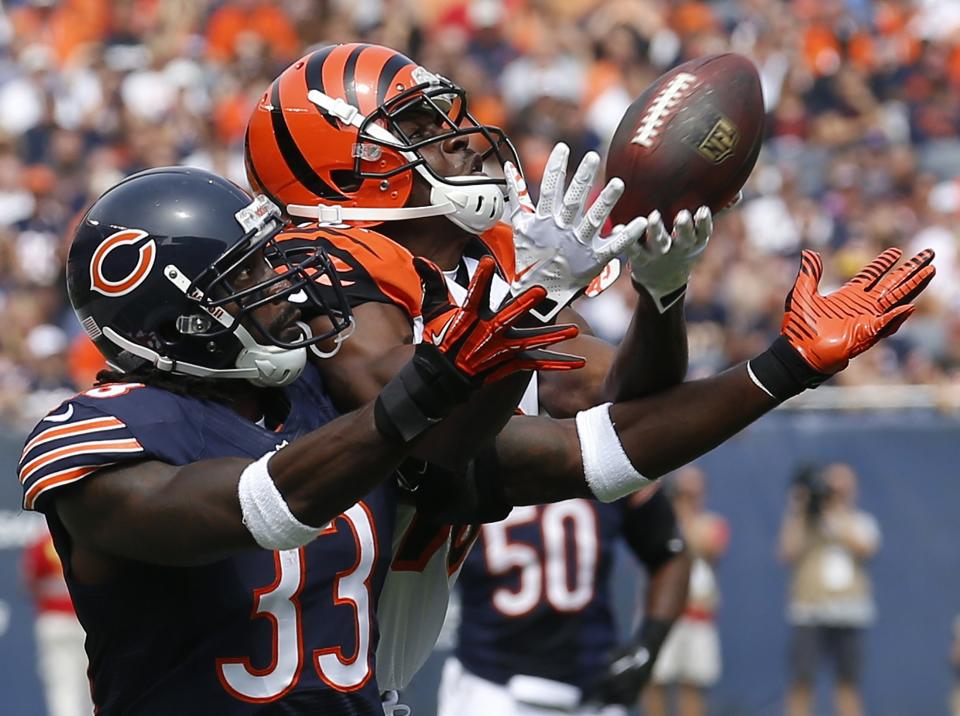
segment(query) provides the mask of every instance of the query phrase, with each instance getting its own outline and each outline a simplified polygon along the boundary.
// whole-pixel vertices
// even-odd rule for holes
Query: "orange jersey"
[[[330,257],[351,307],[370,302],[385,303],[398,306],[413,322],[420,318],[427,320],[436,312],[455,303],[448,293],[442,271],[427,259],[418,271],[412,254],[403,246],[375,230],[340,225],[334,226],[315,225],[288,229],[277,236],[277,240],[294,261],[299,250],[306,251],[319,243]],[[512,230],[507,224],[499,224],[470,244],[465,254],[472,257],[491,255],[496,261],[501,278],[508,282],[513,278],[515,267]],[[462,277],[458,275],[457,281],[465,288],[469,280],[468,272],[464,269]]]
[[[329,255],[351,307],[370,302],[386,303],[396,306],[412,319],[421,316],[425,294],[423,282],[414,265],[412,254],[400,245],[381,234],[364,228],[321,226],[290,228],[277,236],[277,240],[294,261],[299,250],[309,250],[319,244]]]

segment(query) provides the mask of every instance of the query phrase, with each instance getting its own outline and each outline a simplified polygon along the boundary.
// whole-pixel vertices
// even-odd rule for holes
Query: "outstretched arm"
[[[413,356],[379,391],[376,400],[321,427],[281,449],[253,461],[242,457],[207,460],[179,466],[153,460],[111,468],[106,465],[95,475],[65,489],[52,505],[76,544],[92,553],[164,564],[198,564],[214,560],[234,551],[256,546],[277,551],[299,547],[315,538],[329,521],[358,500],[396,468],[414,446],[485,381],[497,379],[552,354],[541,348],[565,337],[564,331],[516,328],[516,324],[543,296],[535,291],[495,312],[489,310],[486,292],[492,275],[492,265],[480,267],[464,307],[451,311],[444,336],[416,347]]]
[[[879,256],[839,290],[822,297],[817,289],[823,266],[814,252],[804,252],[798,278],[786,301],[781,337],[759,357],[710,378],[684,383],[651,396],[612,404],[608,417],[601,406],[577,417],[579,421],[549,421],[537,418],[515,418],[496,441],[502,491],[509,504],[528,504],[592,495],[604,500],[616,499],[707,452],[779,404],[807,388],[813,388],[848,365],[849,360],[892,333],[911,315],[913,301],[934,276],[933,251],[924,251],[894,270],[901,253],[891,248]]]

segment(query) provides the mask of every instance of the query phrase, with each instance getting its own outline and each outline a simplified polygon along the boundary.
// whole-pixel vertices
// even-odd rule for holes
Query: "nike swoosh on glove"
[[[423,341],[416,346],[413,358],[382,389],[375,402],[374,417],[377,428],[384,436],[407,442],[413,440],[445,417],[482,385],[521,370],[568,370],[584,367],[583,358],[545,350],[547,346],[575,337],[579,331],[575,325],[540,326],[533,328],[519,328],[516,324],[527,317],[532,307],[544,299],[546,292],[542,287],[530,288],[495,310],[490,307],[490,291],[496,263],[488,255],[480,261],[468,288],[463,307],[452,307],[438,315],[425,326]],[[429,262],[415,257],[418,272],[434,270]]]

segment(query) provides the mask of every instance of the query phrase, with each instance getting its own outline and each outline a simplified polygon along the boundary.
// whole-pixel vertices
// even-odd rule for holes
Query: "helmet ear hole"
[[[351,193],[356,192],[360,187],[364,180],[351,170],[338,169],[331,171],[330,175],[335,184],[341,191]]]
[[[179,343],[183,338],[183,336],[177,327],[176,322],[171,320],[161,322],[157,327],[157,334],[164,343],[170,345]]]

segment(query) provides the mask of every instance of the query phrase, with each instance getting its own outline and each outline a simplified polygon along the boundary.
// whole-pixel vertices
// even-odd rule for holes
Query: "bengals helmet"
[[[309,54],[287,68],[261,97],[248,123],[245,141],[245,164],[251,186],[270,197],[291,216],[331,223],[347,222],[368,225],[388,221],[443,215],[465,230],[479,234],[495,225],[503,213],[505,180],[484,175],[444,177],[433,170],[419,152],[424,146],[466,136],[485,160],[519,163],[514,149],[501,129],[479,124],[468,111],[465,91],[445,78],[435,75],[397,51],[382,46],[355,43],[325,47]],[[405,110],[429,110],[448,131],[414,142],[396,122]],[[406,206],[417,175],[431,187],[429,206]]]
[[[98,198],[80,220],[70,245],[67,262],[67,294],[82,326],[112,367],[124,373],[147,367],[176,374],[213,378],[243,378],[262,386],[283,386],[295,380],[304,369],[307,348],[331,337],[337,338],[350,327],[350,311],[329,259],[319,245],[299,254],[294,264],[278,246],[275,237],[287,225],[278,207],[263,195],[252,197],[229,181],[207,171],[188,167],[167,167],[148,170],[126,178]],[[259,306],[285,300],[302,309],[328,314],[333,329],[317,337],[303,329],[294,337],[275,335],[278,327],[262,325],[253,313]],[[266,259],[272,267],[264,279],[249,286],[235,286],[237,273]],[[329,288],[322,296],[314,281],[323,282]]]

